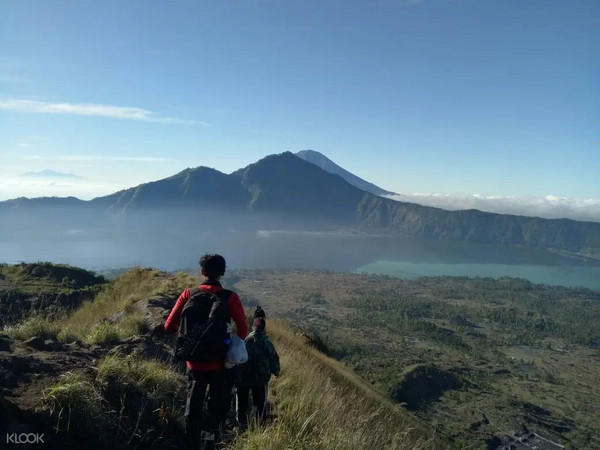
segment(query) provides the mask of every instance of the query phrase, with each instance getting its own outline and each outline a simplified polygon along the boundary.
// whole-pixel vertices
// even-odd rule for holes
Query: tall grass
[[[270,401],[275,404],[274,418],[268,426],[252,428],[238,439],[230,449],[268,449],[272,450],[295,449],[309,450],[314,449],[416,449],[433,448],[433,431],[411,417],[392,402],[375,391],[345,367],[307,345],[301,337],[295,335],[272,319],[268,325],[268,332],[280,355],[283,376],[271,382]]]
[[[153,360],[144,359],[130,355],[126,356],[120,355],[108,355],[102,361],[99,366],[97,378],[98,382],[104,384],[119,383],[138,390],[148,396],[159,402],[166,402],[170,403],[176,393],[182,390],[184,385],[184,381],[183,376],[177,373],[170,367]]]
[[[86,302],[70,316],[60,322],[61,328],[58,338],[62,341],[67,341],[76,338],[87,343],[110,343],[144,332],[145,325],[141,314],[129,313],[124,316],[124,321],[114,325],[106,320],[123,311],[136,302],[160,294],[175,296],[181,291],[197,282],[195,278],[188,274],[182,273],[172,276],[158,270],[139,268],[134,268],[119,277],[103,289],[92,302]]]
[[[176,297],[181,291],[198,283],[198,279],[188,273],[180,272],[174,276],[158,270],[145,268],[135,268],[128,271],[109,284],[105,285],[92,301],[86,301],[70,315],[53,319],[35,315],[18,324],[4,327],[2,331],[13,338],[23,340],[36,336],[47,338],[56,338],[63,342],[72,342],[77,340],[90,344],[106,344],[115,343],[126,338],[145,333],[148,326],[141,311],[131,305],[137,302],[160,294]]]
[[[159,362],[131,356],[109,355],[102,360],[94,377],[84,373],[68,372],[60,377],[56,384],[44,392],[43,403],[53,420],[55,432],[67,448],[87,448],[94,449],[117,448],[149,448],[156,444],[160,448],[169,448],[168,439],[172,444],[183,440],[183,410],[181,405],[184,400],[184,377]]]
[[[24,340],[36,336],[43,338],[43,339],[56,338],[60,331],[60,327],[57,322],[51,320],[40,316],[32,316],[17,324],[7,326],[2,329],[2,332],[14,339]]]
[[[89,430],[96,427],[106,428],[108,417],[104,408],[105,402],[98,387],[93,380],[81,373],[65,372],[54,386],[44,392],[43,400],[49,409],[51,414],[55,419],[55,432],[63,431],[68,432],[72,430]]]
[[[412,417],[393,402],[373,389],[344,366],[313,348],[301,337],[274,320],[268,322],[268,332],[280,355],[282,368],[281,378],[271,381],[270,403],[274,405],[272,419],[266,427],[252,427],[229,445],[230,450],[339,449],[347,450],[382,449],[427,449],[435,447],[432,430]],[[109,443],[115,432],[129,443],[150,443],[167,435],[179,437],[185,379],[170,367],[155,361],[119,355],[108,355],[101,361],[95,378],[68,373],[44,396],[62,430],[77,428],[91,431],[101,442]],[[131,304],[163,292],[173,296],[198,281],[183,272],[173,277],[152,269],[133,269],[109,284],[93,302],[85,303],[70,316],[53,323],[34,318],[10,330],[13,334],[24,337],[28,335],[57,336],[63,340],[75,338],[93,343],[114,342],[144,328],[144,318]],[[108,319],[120,313],[124,314],[117,321]]]

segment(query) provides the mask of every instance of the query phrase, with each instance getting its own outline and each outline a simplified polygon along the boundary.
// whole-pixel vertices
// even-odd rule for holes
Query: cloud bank
[[[151,111],[145,109],[134,107],[125,107],[112,105],[77,103],[53,103],[40,101],[21,99],[10,99],[6,100],[0,100],[0,110],[7,110],[21,113],[36,114],[62,114],[86,116],[102,117],[169,124],[198,125],[207,125],[206,123],[186,119],[155,116]]]
[[[410,193],[387,197],[398,201],[415,203],[450,210],[476,209],[489,212],[548,218],[567,218],[584,221],[600,222],[600,199],[575,199],[550,195],[542,197],[496,196],[485,196],[478,194],[463,196],[435,193]]]
[[[96,197],[109,194],[128,187],[119,183],[102,183],[87,181],[83,179],[61,179],[57,178],[51,179],[46,178],[20,177],[6,178],[4,177],[0,179],[0,201],[21,197],[27,197],[31,198],[49,196],[58,196],[62,197],[73,196],[77,197],[83,200],[89,200]]]

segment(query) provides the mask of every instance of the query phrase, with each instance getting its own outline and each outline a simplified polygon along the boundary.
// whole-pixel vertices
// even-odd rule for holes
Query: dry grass
[[[275,404],[275,419],[266,427],[254,427],[238,439],[231,449],[362,449],[416,449],[433,448],[433,432],[370,387],[340,364],[308,346],[302,337],[294,334],[273,320],[269,320],[269,334],[280,355],[282,366],[282,377],[271,382],[270,401]]]
[[[56,337],[60,330],[59,325],[49,319],[38,316],[33,316],[17,324],[7,326],[2,329],[2,332],[14,339],[25,340],[35,336],[45,339],[52,338],[56,338]]]
[[[271,382],[270,402],[273,406],[273,418],[266,427],[253,427],[229,445],[230,450],[337,449],[426,449],[445,447],[434,441],[434,432],[359,378],[347,368],[311,347],[301,335],[296,334],[275,320],[269,320],[268,331],[281,357],[282,377]],[[79,375],[67,375],[46,394],[46,402],[57,416],[57,426],[70,430],[76,424],[83,429],[96,430],[98,438],[109,440],[114,427],[126,436],[139,434],[144,425],[136,422],[125,431],[126,416],[113,417],[102,411],[103,397],[124,401],[125,393],[130,400],[149,402],[157,407],[152,416],[167,411],[165,417],[177,421],[178,409],[175,399],[182,396],[185,385],[183,377],[159,362],[112,354],[101,361],[95,380]],[[185,273],[172,276],[156,270],[138,268],[127,272],[107,286],[93,302],[85,303],[70,316],[50,324],[46,321],[27,323],[13,333],[56,335],[62,340],[78,339],[92,343],[114,342],[139,332],[144,328],[143,318],[129,308],[134,302],[162,293],[174,295],[198,281]],[[109,320],[123,311],[128,312],[117,321]],[[90,402],[99,407],[85,411]],[[159,420],[153,427],[163,423]]]
[[[72,428],[98,426],[106,425],[107,416],[103,408],[104,401],[98,388],[93,381],[81,373],[66,372],[53,387],[44,392],[43,402],[49,407],[50,413],[56,420],[55,431],[63,430],[69,432]]]
[[[95,376],[72,372],[62,375],[56,384],[44,392],[44,404],[53,420],[55,432],[61,434],[60,438],[77,444],[74,448],[149,448],[150,443],[162,442],[167,436],[176,441],[183,438],[179,427],[183,419],[180,404],[184,396],[184,377],[159,362],[131,356],[109,355],[102,360]]]
[[[145,326],[141,315],[128,314],[123,322],[118,324],[109,323],[108,319],[122,311],[137,301],[149,298],[158,294],[167,294],[175,296],[181,291],[197,282],[195,278],[188,274],[182,273],[172,276],[158,270],[142,268],[134,268],[116,279],[98,294],[94,301],[85,303],[70,316],[59,322],[61,330],[57,337],[62,341],[67,342],[76,339],[90,343],[111,343],[143,332]]]
[[[119,355],[109,355],[104,358],[100,364],[98,370],[97,381],[102,384],[118,383],[127,386],[133,387],[148,396],[160,402],[170,403],[177,392],[182,390],[184,386],[184,381],[183,376],[172,370],[169,366],[153,360],[148,360],[139,358],[132,355],[125,356]]]

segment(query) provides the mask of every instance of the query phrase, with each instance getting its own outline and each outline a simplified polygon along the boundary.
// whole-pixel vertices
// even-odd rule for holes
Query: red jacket
[[[227,304],[230,316],[236,324],[238,336],[244,340],[247,336],[248,328],[247,328],[245,312],[240,299],[236,292],[232,292],[227,301]],[[185,289],[180,295],[174,307],[171,311],[165,323],[164,327],[167,332],[173,333],[177,333],[183,307],[190,297],[190,289]],[[216,371],[222,369],[224,365],[224,360],[216,360],[218,361],[204,363],[198,362],[187,362],[188,369],[195,371]],[[206,281],[198,287],[206,291],[216,293],[223,289],[220,282]]]

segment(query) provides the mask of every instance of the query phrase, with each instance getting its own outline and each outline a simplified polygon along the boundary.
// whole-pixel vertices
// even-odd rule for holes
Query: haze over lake
[[[270,230],[254,232],[230,230],[226,232],[207,231],[179,236],[165,235],[106,236],[71,230],[59,239],[49,240],[0,240],[0,263],[47,261],[70,264],[94,270],[128,267],[136,265],[157,267],[166,270],[197,268],[198,257],[205,252],[217,252],[223,254],[232,268],[294,268],[375,273],[413,279],[422,276],[474,276],[498,278],[505,276],[525,278],[533,282],[554,285],[579,286],[600,290],[600,262],[571,258],[540,250],[429,241],[335,232],[297,232]]]

